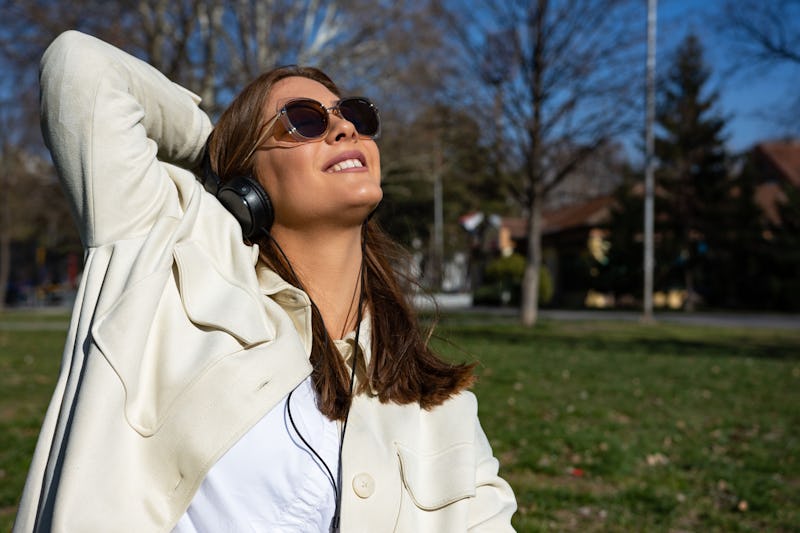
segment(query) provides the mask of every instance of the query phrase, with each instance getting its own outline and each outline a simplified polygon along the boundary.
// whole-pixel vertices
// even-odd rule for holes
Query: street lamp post
[[[647,33],[646,88],[646,108],[645,141],[646,148],[645,163],[644,232],[644,269],[643,322],[653,322],[653,286],[654,252],[654,173],[655,166],[654,147],[655,89],[655,65],[657,0],[648,0]]]

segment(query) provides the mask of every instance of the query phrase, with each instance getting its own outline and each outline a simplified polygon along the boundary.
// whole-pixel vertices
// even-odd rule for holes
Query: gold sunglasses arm
[[[245,161],[249,160],[253,155],[258,148],[265,142],[271,133],[273,127],[283,112],[279,112],[263,126],[261,132],[258,137],[257,141],[253,147],[248,153],[245,159]]]

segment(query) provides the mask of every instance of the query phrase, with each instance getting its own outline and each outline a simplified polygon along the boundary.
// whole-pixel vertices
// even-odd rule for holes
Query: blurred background
[[[82,247],[38,127],[38,61],[47,44],[64,29],[82,29],[139,56],[203,98],[202,107],[215,119],[246,82],[275,65],[298,63],[320,66],[349,94],[364,94],[379,104],[383,123],[381,146],[385,198],[376,217],[413,255],[412,273],[445,309],[432,343],[446,358],[475,360],[481,421],[520,506],[513,520],[517,531],[795,532],[800,530],[800,162],[800,0],[650,0],[401,0],[0,0],[0,308],[0,464],[0,530],[10,529],[43,414],[55,384],[72,301],[81,277]],[[645,232],[646,170],[652,170],[653,233]],[[649,299],[660,320],[646,327],[636,321]],[[647,150],[647,87],[652,87],[652,151]],[[653,242],[652,270],[644,268],[645,242]],[[648,84],[647,48],[654,52],[653,84]],[[648,48],[648,6],[656,39]],[[652,271],[652,291],[644,291],[646,271]]]
[[[103,1],[2,0],[0,12],[0,307],[69,306],[81,277],[82,248],[40,135],[38,118],[38,61],[46,45],[64,29],[79,29],[113,43],[155,65],[169,77],[202,96],[204,109],[215,118],[245,83],[266,69],[291,62],[321,66],[349,93],[366,94],[378,103],[384,123],[381,145],[385,199],[378,215],[382,224],[413,253],[415,274],[425,288],[458,305],[518,307],[526,284],[540,307],[640,309],[643,301],[643,209],[645,164],[645,103],[648,5],[646,1],[602,0],[547,1],[381,0],[175,0]],[[800,93],[796,90],[800,61],[800,1],[660,0],[656,13],[653,304],[657,309],[799,311],[800,302]]]

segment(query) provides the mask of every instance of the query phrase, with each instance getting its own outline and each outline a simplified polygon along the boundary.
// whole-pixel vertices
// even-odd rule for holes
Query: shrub
[[[522,281],[524,276],[526,261],[522,255],[514,253],[508,256],[496,258],[487,265],[484,275],[484,284],[474,291],[473,300],[475,304],[484,305],[519,305]],[[542,265],[539,274],[539,304],[545,305],[551,302],[554,294],[554,288],[552,276],[546,265]]]

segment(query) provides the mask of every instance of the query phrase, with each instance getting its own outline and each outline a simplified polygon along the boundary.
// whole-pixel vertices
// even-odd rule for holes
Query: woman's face
[[[256,176],[269,195],[275,211],[275,228],[309,229],[315,226],[345,226],[360,225],[382,198],[379,151],[374,140],[357,135],[353,124],[334,113],[329,113],[329,130],[321,139],[312,141],[297,141],[288,134],[280,120],[275,123],[272,133],[256,152]],[[281,107],[290,100],[298,98],[312,98],[327,107],[333,106],[340,99],[322,84],[304,77],[288,77],[277,82],[273,85],[264,110],[264,123],[272,119]],[[350,160],[358,160],[362,166],[343,165],[338,164]]]

